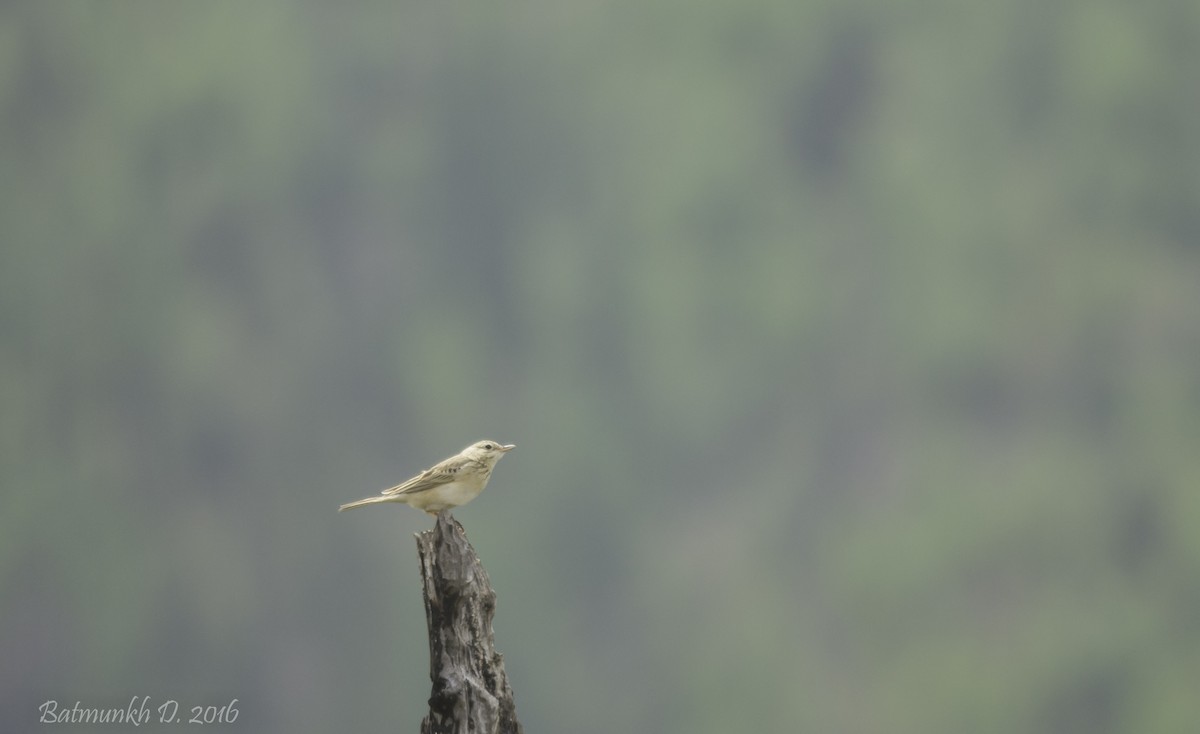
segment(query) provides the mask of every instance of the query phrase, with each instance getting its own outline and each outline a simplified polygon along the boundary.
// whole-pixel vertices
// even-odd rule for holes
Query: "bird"
[[[400,484],[385,490],[379,495],[344,504],[339,507],[339,512],[358,507],[383,503],[402,503],[421,510],[435,517],[442,511],[463,505],[475,498],[483,491],[497,462],[508,452],[515,448],[514,444],[506,445],[490,440],[482,440],[467,447],[458,454],[442,461]]]

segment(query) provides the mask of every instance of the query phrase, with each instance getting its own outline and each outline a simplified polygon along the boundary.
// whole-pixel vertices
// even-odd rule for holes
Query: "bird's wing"
[[[426,470],[404,482],[396,486],[383,490],[382,495],[410,494],[425,491],[455,481],[459,476],[465,464],[464,460],[459,457],[452,457]]]

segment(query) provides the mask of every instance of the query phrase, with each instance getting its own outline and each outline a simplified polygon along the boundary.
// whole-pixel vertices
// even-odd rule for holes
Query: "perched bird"
[[[363,499],[340,506],[339,511],[374,504],[392,502],[406,504],[435,516],[441,511],[466,504],[480,494],[486,485],[496,464],[503,455],[513,449],[516,445],[504,445],[484,439],[466,448],[458,454],[442,461],[400,484],[382,491],[381,495]]]

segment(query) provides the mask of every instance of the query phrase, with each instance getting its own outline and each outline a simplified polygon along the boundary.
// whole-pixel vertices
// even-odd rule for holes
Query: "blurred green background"
[[[457,512],[498,588],[497,632],[526,732],[1134,733],[1195,731],[1200,708],[1200,5],[1188,0],[673,2],[604,3],[18,2],[0,7],[0,712],[4,731],[35,731],[41,702],[124,707],[133,695],[190,706],[240,701],[234,732],[416,731],[430,687],[414,533],[432,522],[400,506],[337,515],[338,504],[371,494],[483,437],[517,444],[479,500]]]

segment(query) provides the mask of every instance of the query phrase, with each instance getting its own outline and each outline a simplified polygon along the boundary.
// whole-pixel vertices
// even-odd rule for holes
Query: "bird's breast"
[[[441,501],[449,503],[455,506],[463,504],[476,497],[483,489],[485,483],[477,478],[455,480],[434,490]]]

